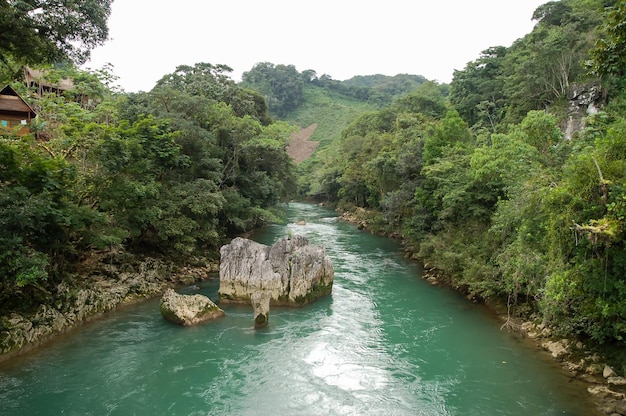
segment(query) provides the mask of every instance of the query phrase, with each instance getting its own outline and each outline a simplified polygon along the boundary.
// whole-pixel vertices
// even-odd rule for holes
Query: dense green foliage
[[[549,2],[537,9],[533,16],[537,23],[533,31],[507,48],[500,46],[489,48],[476,60],[467,64],[464,70],[455,72],[450,94],[451,103],[471,126],[492,131],[498,126],[501,130],[509,123],[519,123],[529,110],[548,109],[555,113],[573,93],[572,85],[594,80],[586,76],[584,65],[589,58],[589,49],[595,45],[602,14],[602,1],[572,0]]]
[[[340,138],[341,132],[346,127],[357,117],[364,112],[376,110],[378,107],[367,102],[310,84],[305,84],[303,88],[303,103],[299,107],[282,118],[286,122],[302,127],[307,127],[314,123],[318,125],[310,140],[319,141],[320,147],[324,147]]]
[[[343,130],[341,138],[319,152],[319,168],[310,178],[309,195],[329,200],[344,208],[363,207],[376,214],[369,219],[370,227],[401,236],[416,256],[448,277],[452,284],[477,297],[503,299],[513,313],[534,313],[566,335],[578,335],[604,344],[626,340],[626,249],[625,245],[626,217],[626,93],[623,89],[625,49],[619,47],[624,39],[623,2],[603,2],[599,0],[564,0],[539,6],[533,17],[537,23],[532,32],[509,47],[491,47],[462,71],[456,71],[450,87],[427,82],[384,108],[362,114]],[[567,138],[564,134],[566,124],[580,118],[585,127]],[[583,113],[591,101],[603,111]],[[579,112],[581,95],[593,97]]]
[[[342,130],[349,125],[352,120],[365,111],[372,111],[378,107],[366,101],[339,93],[335,90],[325,88],[309,83],[303,86],[303,103],[296,109],[285,116],[284,120],[302,128],[315,124],[316,128],[309,140],[319,142],[320,149],[339,139]],[[298,186],[300,194],[310,193],[311,178],[318,169],[319,165],[319,152],[316,152],[308,159],[298,165]]]
[[[322,92],[334,102],[345,100],[377,107],[390,104],[394,99],[412,91],[427,81],[423,76],[400,74],[392,77],[383,75],[357,76],[345,81],[333,80],[330,75],[324,74],[318,77],[316,71],[308,69],[300,73],[293,65],[275,65],[268,62],[256,64],[249,72],[244,72],[240,86],[258,91],[266,98],[272,114],[281,119],[293,119],[293,112],[310,113],[301,109],[302,105],[314,106],[315,100],[305,96],[307,87],[311,91]]]
[[[361,99],[365,99],[372,104],[381,105],[388,105],[395,99],[412,91],[428,80],[421,75],[398,74],[394,76],[388,76],[380,75],[355,76],[343,82],[329,80],[334,84],[336,89],[346,95],[350,95]]]
[[[40,0],[21,0],[15,1],[1,0],[0,5],[0,63],[6,64],[11,57],[20,63],[37,64],[44,62],[52,63],[69,59],[76,63],[83,63],[88,58],[90,50],[104,42],[108,35],[107,21],[112,0],[64,0],[60,1]]]
[[[256,64],[251,70],[243,73],[242,80],[242,86],[252,88],[261,93],[265,98],[268,104],[270,112],[279,117],[284,116],[298,107],[303,102],[302,90],[304,82],[304,77],[296,69],[294,65],[275,65],[268,62]]]
[[[374,111],[401,98],[428,81],[423,77],[416,75],[399,74],[395,76],[375,75],[357,76],[345,81],[338,81],[326,74],[320,76],[313,70],[306,70],[300,73],[293,66],[275,65],[267,62],[258,64],[243,75],[241,86],[257,91],[268,99],[272,113],[279,118],[302,128],[315,124],[316,128],[309,140],[319,142],[319,149],[324,149],[327,145],[340,139],[341,133],[354,119],[365,112]],[[319,157],[323,152],[318,152],[298,166],[299,193],[324,198],[324,191],[319,185],[320,161]],[[446,87],[442,85],[441,90],[447,91]]]
[[[31,94],[19,81],[14,84],[39,112],[32,128],[38,137],[6,134],[0,138],[0,243],[4,247],[0,257],[0,285],[3,307],[28,306],[46,293],[47,287],[64,279],[81,260],[104,250],[124,250],[134,253],[164,254],[170,257],[213,256],[227,238],[277,219],[272,208],[295,192],[294,167],[285,150],[292,128],[285,123],[271,121],[263,100],[257,93],[239,88],[227,75],[229,67],[199,64],[192,67],[183,66],[163,77],[151,92],[136,94],[115,94],[104,85],[111,75],[68,70],[47,72],[51,79],[73,74],[76,91],[67,91],[64,96]],[[84,94],[93,99],[83,102],[74,100]]]

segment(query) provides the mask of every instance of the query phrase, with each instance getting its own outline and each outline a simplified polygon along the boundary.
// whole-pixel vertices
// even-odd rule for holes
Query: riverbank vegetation
[[[368,226],[401,237],[414,255],[475,297],[503,299],[516,313],[534,314],[566,336],[577,336],[603,345],[622,345],[626,335],[626,248],[624,244],[626,209],[626,130],[625,55],[624,51],[626,10],[623,2],[565,0],[541,5],[535,13],[535,29],[509,47],[490,47],[462,70],[456,71],[450,86],[427,82],[381,109],[363,114],[342,131],[341,138],[320,151],[318,168],[310,173],[302,191],[310,197],[331,201],[343,209],[364,208],[374,213]]]
[[[75,64],[82,62],[61,44],[38,39],[47,48],[62,48],[46,54],[31,55],[21,49],[35,46],[1,38],[0,79],[12,86],[38,115],[30,125],[30,134],[24,134],[23,126],[3,125],[0,146],[0,303],[3,313],[35,311],[40,305],[52,303],[60,283],[80,284],[82,268],[91,259],[122,251],[135,255],[146,255],[186,261],[198,257],[215,260],[220,246],[231,237],[277,219],[275,206],[295,192],[294,166],[285,151],[293,127],[270,118],[264,99],[258,93],[238,87],[228,76],[231,69],[223,65],[201,64],[177,67],[173,73],[165,75],[150,92],[128,94],[115,87],[115,77],[108,68],[92,72],[77,70]],[[99,23],[103,15],[108,15],[108,1],[97,7],[101,13],[94,17],[90,3],[79,3],[77,11],[67,10],[71,14]],[[37,63],[37,78],[28,82],[23,68],[26,63]],[[26,29],[34,24],[16,3],[15,14]],[[80,31],[80,26],[65,29]]]

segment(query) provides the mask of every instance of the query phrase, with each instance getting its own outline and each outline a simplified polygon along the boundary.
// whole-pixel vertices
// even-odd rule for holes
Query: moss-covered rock
[[[173,323],[185,326],[195,325],[224,315],[224,311],[212,302],[208,297],[199,294],[193,295],[182,295],[177,293],[172,289],[168,289],[161,298],[160,305],[160,310],[163,318]]]

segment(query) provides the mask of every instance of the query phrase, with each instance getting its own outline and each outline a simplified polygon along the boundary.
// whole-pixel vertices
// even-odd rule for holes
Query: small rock
[[[594,354],[587,358],[591,361],[595,363],[598,363],[601,359],[601,358],[598,353],[594,353]]]
[[[439,282],[437,278],[433,276],[431,276],[427,278],[427,280],[431,285],[435,285],[435,286],[439,284]]]
[[[539,326],[535,324],[536,323],[530,321],[526,321],[521,324],[521,329],[529,338],[534,339],[539,338],[541,335],[539,331]]]
[[[547,341],[542,344],[542,347],[549,351],[554,358],[559,358],[564,356],[568,354],[567,344],[567,340],[561,340],[559,341]]]
[[[550,337],[552,334],[551,330],[549,328],[545,327],[541,329],[541,331],[540,336],[546,338]]]
[[[587,374],[592,375],[598,375],[602,373],[602,367],[601,365],[597,363],[590,364],[592,365],[587,366],[586,370],[585,370]]]
[[[605,365],[603,371],[603,377],[606,378],[612,377],[616,375],[616,374],[612,368],[610,366],[606,365]]]
[[[577,373],[581,371],[584,367],[584,360],[581,359],[579,362],[569,362],[564,363],[564,367],[569,371],[573,373]]]

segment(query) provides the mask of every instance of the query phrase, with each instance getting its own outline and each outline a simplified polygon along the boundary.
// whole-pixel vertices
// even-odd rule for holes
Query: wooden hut
[[[29,126],[31,121],[36,117],[36,113],[30,105],[24,101],[20,95],[10,86],[6,85],[0,92],[0,134],[5,134],[19,128],[18,133],[20,135],[28,134],[30,131]]]
[[[78,103],[84,108],[88,108],[94,104],[92,99],[84,92],[79,92],[75,87],[73,80],[69,78],[61,78],[51,82],[49,71],[42,69],[35,69],[25,66],[24,69],[24,81],[27,87],[33,91],[36,91],[36,95],[42,96],[46,94],[54,94],[58,96],[64,96]]]
[[[25,66],[24,69],[24,81],[29,88],[36,89],[38,95],[41,96],[45,93],[53,93],[57,95],[61,95],[66,91],[71,90],[74,86],[72,79],[65,78],[61,79],[56,82],[53,82],[46,80],[47,70],[35,69]]]

